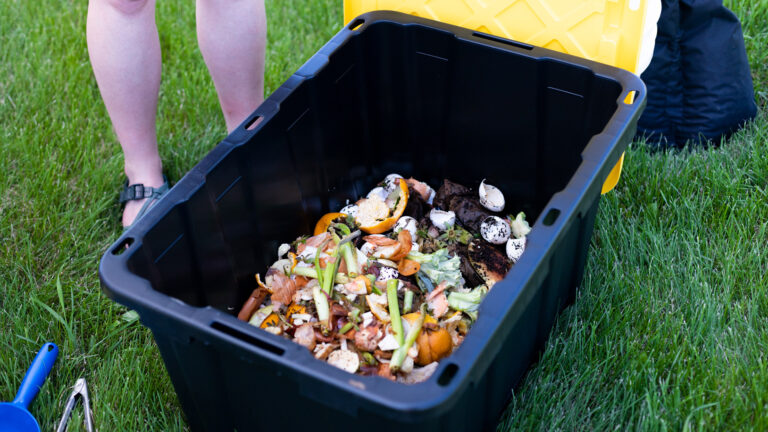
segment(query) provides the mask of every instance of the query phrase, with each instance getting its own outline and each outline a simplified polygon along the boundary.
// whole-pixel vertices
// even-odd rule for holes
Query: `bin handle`
[[[261,128],[265,124],[279,111],[279,105],[273,99],[273,94],[258,107],[237,127],[223,140],[236,145],[243,144],[252,138]]]
[[[277,356],[283,356],[286,350],[254,334],[256,332],[245,332],[218,320],[214,320],[210,325],[211,328],[217,331],[249,345]]]

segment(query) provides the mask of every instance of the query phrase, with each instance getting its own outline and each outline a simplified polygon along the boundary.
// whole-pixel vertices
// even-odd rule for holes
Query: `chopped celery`
[[[391,279],[387,281],[387,298],[391,323],[395,338],[397,340],[398,344],[402,346],[404,341],[403,327],[400,315],[397,292],[399,281],[398,279]]]
[[[412,346],[421,331],[427,311],[427,304],[426,302],[421,305],[419,317],[415,321],[410,327],[409,331],[404,343],[399,348],[395,350],[391,359],[389,366],[392,373],[398,372],[409,350]]]
[[[293,274],[310,278],[317,279],[320,283],[316,269],[311,267],[300,267],[298,266],[294,268]],[[342,273],[335,273],[335,282],[344,284],[349,282],[349,275]]]
[[[330,313],[330,309],[327,297],[320,289],[318,286],[314,286],[312,292],[315,305],[317,311],[318,319],[324,325],[328,327],[329,323]]]
[[[404,296],[404,302],[403,313],[407,313],[411,310],[413,301],[414,293],[414,292],[410,290],[406,290]]]

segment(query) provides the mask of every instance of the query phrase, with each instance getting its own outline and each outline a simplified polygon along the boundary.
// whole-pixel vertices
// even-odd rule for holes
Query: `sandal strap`
[[[155,195],[149,198],[142,206],[136,216],[134,220],[134,221],[138,221],[144,214],[148,212],[149,208],[157,201],[161,198],[163,194],[161,193],[162,194]]]
[[[149,187],[139,184],[127,185],[127,181],[123,189],[120,193],[119,200],[121,204],[131,200],[141,200],[147,198],[160,198],[163,194],[169,190],[169,185],[167,180],[164,175],[164,183],[159,187]]]

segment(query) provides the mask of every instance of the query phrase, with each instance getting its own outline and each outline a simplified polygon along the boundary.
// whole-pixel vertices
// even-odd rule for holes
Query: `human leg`
[[[158,187],[163,184],[162,165],[157,148],[156,125],[157,105],[161,71],[161,54],[155,18],[155,0],[89,0],[87,27],[87,41],[89,54],[95,77],[118,139],[123,150],[125,164],[124,168],[130,184],[141,183],[149,187]],[[127,201],[122,220],[124,226],[130,226],[145,200]]]
[[[197,0],[197,32],[200,49],[216,88],[228,131],[232,132],[263,100],[264,57],[266,40],[266,18],[263,0]]]

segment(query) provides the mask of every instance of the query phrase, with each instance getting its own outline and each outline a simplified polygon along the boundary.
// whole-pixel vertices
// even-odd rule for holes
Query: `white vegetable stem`
[[[312,290],[313,298],[317,312],[318,320],[328,326],[329,322],[330,313],[327,298],[320,288],[319,286],[314,286]]]
[[[389,365],[391,373],[397,372],[401,367],[409,349],[412,347],[422,328],[427,312],[426,310],[427,306],[426,302],[421,304],[420,314],[416,321],[411,325],[404,344],[403,344],[394,352]]]

